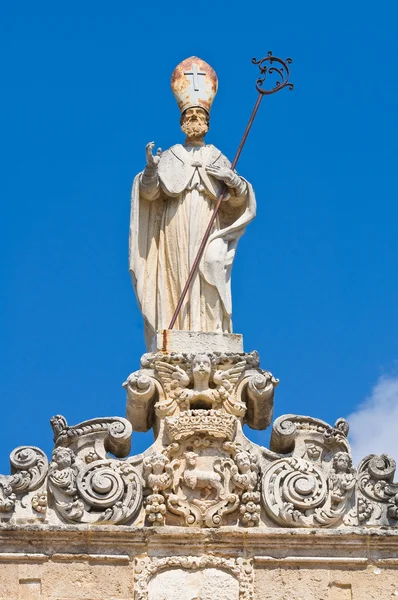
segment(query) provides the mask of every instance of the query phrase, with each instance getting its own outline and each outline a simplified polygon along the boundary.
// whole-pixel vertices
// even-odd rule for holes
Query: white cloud
[[[356,464],[368,454],[379,454],[384,453],[388,454],[398,461],[398,377],[383,376],[378,381],[368,399],[347,417],[350,427],[350,442],[352,447],[353,459]]]

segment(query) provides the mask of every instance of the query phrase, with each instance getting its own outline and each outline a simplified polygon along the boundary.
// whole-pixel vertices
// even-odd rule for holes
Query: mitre
[[[198,57],[193,56],[182,61],[175,69],[172,75],[171,83],[171,87],[180,109],[181,114],[189,108],[196,107],[200,107],[210,113],[210,109],[217,91],[218,85],[217,75],[210,65]]]

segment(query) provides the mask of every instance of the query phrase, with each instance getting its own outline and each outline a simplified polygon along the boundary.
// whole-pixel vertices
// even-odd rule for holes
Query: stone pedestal
[[[157,332],[152,341],[150,351],[154,353],[159,352],[171,353],[175,352],[180,353],[243,353],[243,337],[239,334],[218,333],[172,330],[163,330]]]

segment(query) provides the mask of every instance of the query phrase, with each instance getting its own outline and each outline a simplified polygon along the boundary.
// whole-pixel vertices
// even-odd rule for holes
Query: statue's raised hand
[[[156,155],[153,155],[152,151],[155,145],[155,143],[153,142],[149,142],[146,146],[146,159],[148,167],[157,168],[158,165],[162,154],[162,152],[161,148],[158,148]]]
[[[240,179],[238,175],[231,169],[227,167],[222,167],[214,165],[208,165],[206,168],[206,172],[210,175],[222,181],[229,187],[233,188],[239,186]]]

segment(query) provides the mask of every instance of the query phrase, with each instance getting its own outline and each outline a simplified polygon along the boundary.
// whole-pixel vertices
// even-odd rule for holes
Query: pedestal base
[[[234,353],[243,353],[243,336],[240,334],[199,332],[192,331],[172,330],[161,330],[156,333],[151,343],[150,352],[156,352],[160,351],[164,352],[203,353],[211,352]]]

